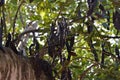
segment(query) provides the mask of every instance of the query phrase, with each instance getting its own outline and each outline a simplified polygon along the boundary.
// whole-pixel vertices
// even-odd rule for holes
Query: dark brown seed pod
[[[116,10],[113,14],[113,23],[114,25],[117,30],[120,30],[120,13]]]

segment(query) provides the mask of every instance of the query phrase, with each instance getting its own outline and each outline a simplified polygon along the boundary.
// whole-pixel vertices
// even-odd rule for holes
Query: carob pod
[[[101,67],[105,66],[104,65],[104,61],[105,55],[105,49],[104,48],[105,44],[102,44],[102,51],[101,62]]]
[[[36,44],[31,44],[29,47],[29,53],[31,57],[33,54],[32,46],[33,48],[35,45]]]
[[[6,47],[10,47],[11,38],[11,34],[9,33],[8,32],[7,40],[5,46]]]
[[[53,22],[52,25],[50,27],[50,35],[47,40],[48,48],[48,52],[49,56],[51,56],[53,58],[55,54],[55,46],[56,34],[54,33],[55,29]]]
[[[115,52],[118,59],[120,59],[120,55],[118,46],[115,47]]]
[[[120,13],[116,10],[113,14],[113,23],[115,27],[119,32],[120,28]]]
[[[1,21],[0,30],[0,51],[1,49],[4,53],[5,52],[2,45],[2,41],[3,31],[4,24],[3,26],[3,19],[1,17]]]
[[[89,24],[91,23],[86,22],[87,28],[87,32],[90,34],[93,30],[93,26],[91,25]]]
[[[72,51],[74,43],[74,41],[75,37],[73,36],[67,39],[66,40],[66,46],[68,54],[68,61],[69,61],[71,56],[75,56],[76,54],[73,52]]]
[[[0,0],[0,7],[4,5],[5,0]]]
[[[89,9],[87,12],[87,16],[91,16],[94,11],[95,8],[97,4],[97,0],[87,0],[88,5]]]
[[[8,47],[12,49],[15,53],[19,55],[20,54],[17,49],[15,45],[14,39],[12,42],[12,37],[10,33],[8,33],[7,40],[5,46],[6,47]]]
[[[107,29],[109,30],[110,22],[110,13],[111,12],[107,11],[107,17],[108,15],[107,20],[108,25]]]
[[[93,53],[95,61],[98,62],[99,61],[97,52],[96,51],[92,42],[92,40],[90,40],[90,43],[89,43],[92,54]]]

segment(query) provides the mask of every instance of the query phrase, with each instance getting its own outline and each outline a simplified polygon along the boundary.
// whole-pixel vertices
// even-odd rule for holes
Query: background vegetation
[[[120,45],[119,35],[120,25],[120,1],[118,0],[6,0],[3,6],[2,3],[1,4],[0,3],[1,7],[0,15],[3,20],[3,27],[4,25],[3,32],[3,45],[5,45],[8,33],[12,33],[12,40],[15,41],[14,43],[18,51],[20,51],[19,47],[20,49],[19,43],[20,43],[19,39],[24,39],[28,38],[25,44],[23,47],[27,56],[33,56],[36,51],[34,47],[32,48],[32,52],[30,52],[30,46],[35,42],[39,42],[39,48],[37,53],[40,55],[39,57],[48,61],[52,65],[53,69],[53,74],[56,79],[56,80],[60,79],[65,80],[72,80],[70,79],[76,80],[80,79],[81,80],[120,80],[120,75],[119,77],[120,71],[119,65],[120,57],[119,51]],[[49,39],[52,34],[56,35],[60,35],[64,36],[60,41],[63,40],[63,43],[57,44],[55,43],[59,43],[58,36],[56,40],[55,37],[51,37],[54,39]],[[61,31],[60,33],[61,28],[57,27],[61,25],[64,26],[67,33]],[[27,26],[29,26],[32,25],[31,31],[29,31],[33,33],[26,32]],[[22,38],[20,37],[26,35],[24,34],[29,34],[29,37],[26,37]],[[35,23],[36,27],[35,27],[31,24]],[[73,44],[74,44],[71,48],[69,46]],[[55,28],[55,30],[52,31],[52,28]],[[38,41],[34,41],[35,38]],[[53,26],[55,27],[50,27]]]

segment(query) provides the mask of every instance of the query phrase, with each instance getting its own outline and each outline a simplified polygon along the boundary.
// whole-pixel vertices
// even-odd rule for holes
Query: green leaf
[[[106,23],[102,23],[103,27],[107,29],[109,29],[109,27],[107,23],[106,21]]]

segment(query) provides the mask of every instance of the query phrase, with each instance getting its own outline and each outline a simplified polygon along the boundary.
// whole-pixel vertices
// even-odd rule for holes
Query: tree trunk
[[[4,47],[5,53],[0,50],[0,80],[53,80],[52,73],[52,71],[50,68],[49,70],[51,70],[51,71],[48,72],[51,74],[46,75],[44,68],[43,70],[43,65],[42,67],[40,61],[42,60],[38,60],[34,58],[26,58],[18,55],[14,53],[11,49],[7,48],[5,48]],[[47,62],[43,60],[42,62]]]

